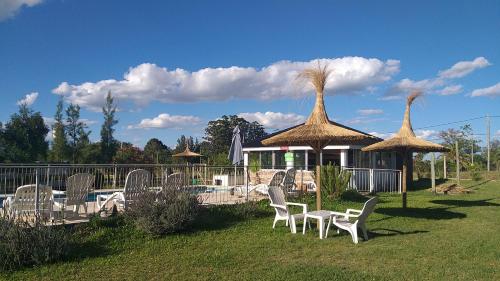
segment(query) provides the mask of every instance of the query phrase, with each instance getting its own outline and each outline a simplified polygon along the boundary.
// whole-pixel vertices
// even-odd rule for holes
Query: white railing
[[[343,170],[351,173],[351,176],[349,184],[349,188],[354,189],[360,192],[372,192],[370,193],[379,192],[401,192],[401,170],[383,169],[357,168],[343,168]]]

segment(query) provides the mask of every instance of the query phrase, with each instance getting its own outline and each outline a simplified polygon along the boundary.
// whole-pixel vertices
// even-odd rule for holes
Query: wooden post
[[[459,186],[460,182],[460,168],[459,153],[458,146],[458,142],[457,140],[455,144],[456,156],[456,175],[457,183]]]
[[[447,164],[446,155],[443,155],[443,176],[445,180],[447,177]]]
[[[316,154],[316,206],[317,210],[321,210],[321,162],[320,158],[321,150],[320,148],[316,148],[315,150]]]
[[[402,207],[404,210],[407,206],[407,171],[408,153],[405,151],[403,151],[402,154],[403,161],[402,178]]]
[[[435,156],[434,152],[432,152],[431,157],[431,177],[432,187],[434,194],[436,194],[436,190],[435,175]]]
[[[488,114],[487,119],[487,154],[487,171],[490,172],[490,153],[491,149],[490,138],[490,118]]]

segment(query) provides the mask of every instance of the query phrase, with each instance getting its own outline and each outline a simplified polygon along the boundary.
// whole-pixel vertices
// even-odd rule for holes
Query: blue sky
[[[321,58],[335,71],[327,86],[326,107],[330,118],[349,126],[385,137],[399,128],[404,108],[404,97],[410,90],[423,90],[426,94],[414,107],[412,119],[415,128],[456,121],[487,115],[500,115],[500,1],[200,1],[0,0],[0,121],[5,122],[17,108],[16,103],[23,99],[47,118],[53,117],[57,100],[62,96],[66,102],[80,103],[83,118],[88,122],[94,140],[98,140],[102,116],[98,111],[106,92],[110,89],[120,105],[116,138],[142,146],[153,136],[172,146],[181,134],[202,137],[206,123],[224,114],[240,114],[246,118],[264,123],[270,132],[303,121],[310,111],[314,100],[312,90],[294,79],[297,72]],[[417,134],[433,140],[437,131],[462,124],[423,129]],[[470,121],[476,134],[485,134],[485,119]],[[500,118],[492,118],[492,134],[500,135]]]

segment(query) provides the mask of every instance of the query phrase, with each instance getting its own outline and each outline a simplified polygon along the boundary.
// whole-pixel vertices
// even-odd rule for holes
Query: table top
[[[331,211],[323,210],[311,211],[306,213],[307,216],[312,217],[321,217],[325,218],[325,217],[329,218],[331,215]]]

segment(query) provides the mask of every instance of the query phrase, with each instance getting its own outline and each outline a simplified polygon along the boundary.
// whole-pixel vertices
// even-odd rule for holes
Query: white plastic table
[[[323,239],[328,230],[330,226],[330,223],[331,211],[321,210],[317,211],[315,211],[307,212],[304,216],[303,234],[305,234],[307,221],[309,219],[314,219],[318,220],[319,226],[319,232],[320,239]],[[327,220],[328,220],[328,224],[325,230],[325,225]]]

